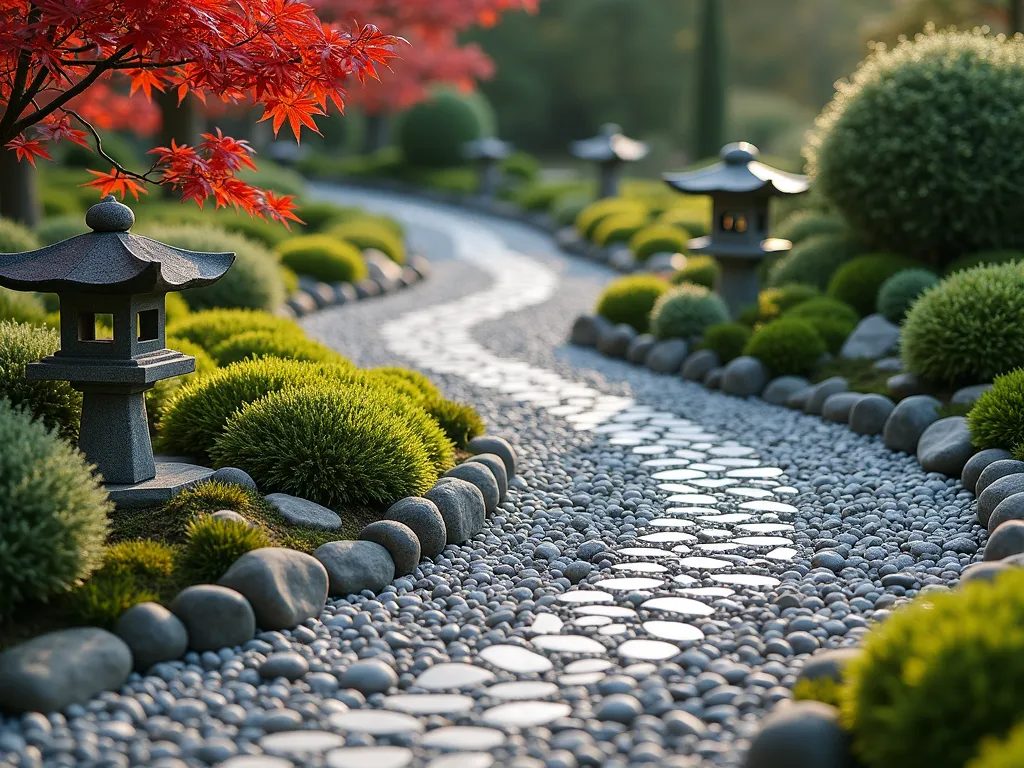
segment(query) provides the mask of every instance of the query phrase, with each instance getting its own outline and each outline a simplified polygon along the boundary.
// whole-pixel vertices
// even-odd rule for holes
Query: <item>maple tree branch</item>
[[[93,138],[96,145],[96,150],[98,155],[109,163],[119,173],[128,177],[137,179],[147,183],[157,183],[156,180],[148,178],[148,175],[154,172],[157,166],[159,161],[155,162],[145,174],[139,174],[124,167],[103,149],[102,138],[93,125],[86,120],[74,110],[65,108],[62,111],[73,117],[89,131]]]
[[[31,65],[31,50],[26,47],[19,51],[16,71],[11,91],[3,117],[0,121],[0,147],[21,131],[15,131],[11,137],[7,137],[5,132],[16,121],[19,114],[30,102],[30,98],[24,100],[25,88]],[[33,3],[28,14],[28,23],[30,24],[40,19],[40,13]]]

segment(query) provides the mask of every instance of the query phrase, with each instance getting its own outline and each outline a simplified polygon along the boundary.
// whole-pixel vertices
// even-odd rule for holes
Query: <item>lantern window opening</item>
[[[155,309],[139,311],[137,314],[137,340],[140,342],[153,341],[159,339],[159,311]]]
[[[79,314],[78,341],[85,342],[113,343],[114,314],[104,313],[84,312]]]

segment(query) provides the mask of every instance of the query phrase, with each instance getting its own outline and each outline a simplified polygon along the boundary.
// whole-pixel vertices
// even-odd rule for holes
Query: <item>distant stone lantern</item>
[[[484,137],[467,143],[462,150],[465,158],[475,163],[478,169],[479,177],[479,196],[486,200],[490,200],[494,198],[501,180],[501,173],[500,162],[511,154],[512,148],[510,144],[494,137]]]
[[[691,240],[688,245],[690,253],[704,253],[714,256],[721,266],[721,282],[719,291],[735,316],[746,306],[757,303],[759,292],[758,265],[770,253],[788,250],[793,245],[787,240],[768,237],[770,198],[803,194],[809,189],[809,182],[806,176],[784,172],[757,161],[758,149],[745,141],[726,145],[721,152],[721,162],[690,172],[664,175],[665,181],[676,190],[690,194],[711,196],[713,205],[712,227],[710,235]]]
[[[28,253],[0,254],[0,285],[16,290],[57,293],[60,304],[61,346],[56,353],[26,367],[28,380],[66,380],[83,394],[79,447],[96,466],[108,486],[136,485],[154,479],[157,473],[148,427],[144,393],[158,381],[195,371],[195,358],[165,348],[165,293],[211,284],[223,276],[234,260],[234,253],[198,253],[175,248],[129,232],[136,218],[130,208],[109,196],[88,210],[85,222],[93,231]]]
[[[639,161],[648,154],[649,148],[647,144],[627,137],[621,133],[621,128],[614,124],[604,124],[598,135],[592,138],[573,142],[570,150],[575,157],[597,163],[598,168],[599,198],[616,197],[618,190],[622,167],[626,163]]]

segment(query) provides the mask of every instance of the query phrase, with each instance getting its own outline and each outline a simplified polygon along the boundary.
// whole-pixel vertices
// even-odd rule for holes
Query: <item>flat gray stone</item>
[[[574,321],[570,336],[570,342],[579,346],[596,347],[602,332],[611,328],[611,323],[603,317],[598,315],[581,315]]]
[[[398,685],[399,680],[396,671],[390,666],[380,659],[365,659],[354,663],[343,672],[339,679],[339,686],[348,689],[355,689],[366,695],[377,693],[384,693]]]
[[[965,387],[958,390],[953,394],[950,400],[951,404],[971,406],[986,392],[993,388],[993,384],[989,383],[987,384],[982,384]]]
[[[257,491],[258,487],[252,477],[242,470],[234,467],[225,467],[215,470],[210,477],[211,481],[221,482],[230,485],[234,485],[251,490]]]
[[[393,504],[384,515],[384,520],[393,520],[403,524],[410,528],[420,542],[421,556],[434,557],[444,550],[447,542],[447,533],[444,519],[434,502],[420,497],[406,497]]]
[[[979,522],[987,528],[992,515],[997,506],[1006,499],[1018,493],[1024,493],[1024,474],[1013,474],[997,478],[982,491],[978,497],[977,511]]]
[[[887,389],[890,397],[897,402],[912,396],[928,394],[932,389],[915,374],[910,372],[895,374],[887,380]]]
[[[821,415],[822,409],[825,401],[829,396],[848,390],[848,384],[845,378],[839,377],[832,377],[813,385],[812,390],[808,395],[804,407],[804,412],[813,415]]]
[[[627,245],[621,244],[606,249],[607,257],[607,263],[614,268],[622,272],[627,272],[631,271],[635,265],[635,258],[630,248]]]
[[[725,369],[722,367],[716,367],[708,371],[703,380],[704,386],[710,389],[719,389],[722,382]]]
[[[1015,460],[1011,456],[988,463],[979,475],[975,489],[975,495],[979,496],[992,484],[1001,478],[1012,475],[1024,473],[1024,462]]]
[[[118,508],[132,508],[158,505],[168,501],[182,491],[210,479],[215,470],[196,465],[178,462],[156,462],[156,475],[153,479],[133,484],[105,484],[104,489]]]
[[[625,358],[630,343],[637,335],[637,331],[627,324],[619,324],[612,327],[603,329],[600,334],[597,345],[597,350],[608,357],[617,358]]]
[[[219,580],[220,585],[235,590],[244,596],[252,606],[258,624],[263,630],[270,631],[292,628],[312,618],[318,618],[324,609],[328,591],[328,575],[323,565],[314,557],[296,550],[274,547],[267,547],[248,552],[236,561]]]
[[[297,525],[301,525],[328,530],[339,530],[342,526],[342,520],[338,514],[327,508],[308,500],[282,493],[275,493],[266,496],[266,500],[272,504],[288,522]]]
[[[387,549],[376,543],[369,541],[336,541],[322,545],[312,555],[323,564],[327,571],[329,579],[329,594],[333,596],[346,596],[359,593],[366,589],[377,594],[395,579],[395,563]]]
[[[838,392],[826,398],[822,406],[821,415],[825,420],[837,423],[848,424],[853,406],[865,395],[854,392]]]
[[[421,556],[421,544],[414,531],[404,524],[393,520],[382,520],[366,525],[359,535],[360,540],[373,542],[384,547],[391,556],[394,563],[395,574],[401,576],[413,573],[419,563]]]
[[[803,411],[811,394],[814,392],[817,385],[809,385],[792,393],[787,399],[785,403],[785,407],[795,410]]]
[[[891,450],[905,452],[912,455],[916,454],[919,439],[927,427],[938,419],[938,408],[942,405],[937,399],[928,395],[913,395],[899,402],[893,410],[886,422],[883,431],[884,445]]]
[[[484,496],[476,486],[464,480],[453,477],[442,477],[424,496],[434,502],[444,519],[448,544],[460,543],[469,539],[483,528],[486,515]]]
[[[132,671],[133,661],[129,647],[120,637],[101,629],[87,627],[62,630],[41,635],[0,653],[0,709],[16,712],[50,712],[62,710],[72,704],[84,705],[95,695],[103,691],[117,691],[124,685]]]
[[[507,475],[509,480],[516,476],[518,463],[516,450],[508,440],[497,436],[485,435],[472,439],[467,446],[468,452],[474,455],[494,454],[500,457],[505,464]]]
[[[961,482],[968,491],[975,493],[982,472],[991,464],[997,461],[1013,459],[1011,453],[1003,449],[994,448],[983,450],[973,455],[966,464],[961,474]]]
[[[921,435],[917,448],[917,458],[925,472],[936,472],[958,478],[974,452],[966,418],[958,416],[940,419],[929,425]]]
[[[680,373],[682,365],[686,359],[689,351],[689,345],[684,339],[670,339],[657,343],[650,349],[643,362],[648,369],[656,373],[676,374]]]
[[[761,730],[753,739],[743,764],[745,768],[848,768],[852,762],[850,738],[838,722],[838,709],[820,702],[799,701],[774,710],[764,720]]]
[[[720,366],[720,361],[717,355],[713,351],[705,349],[706,350],[698,350],[689,355],[684,362],[681,368],[681,378],[691,381],[703,382],[708,373],[712,370]]]
[[[216,519],[241,524],[251,528],[254,527],[252,523],[239,513],[233,510],[220,510],[211,514],[210,517]]]
[[[141,673],[160,662],[176,660],[183,656],[188,648],[188,632],[183,622],[165,607],[156,603],[147,602],[137,604],[123,613],[116,623],[115,632],[130,648],[134,662],[134,668]]]
[[[889,398],[883,395],[873,393],[865,395],[856,402],[851,409],[848,422],[849,426],[855,433],[863,435],[877,435],[883,432],[885,424],[895,407],[895,403]]]
[[[741,356],[734,359],[725,365],[720,386],[722,391],[728,394],[741,397],[759,396],[767,385],[771,378],[769,369],[759,359],[749,356]]]
[[[809,387],[809,382],[805,378],[797,376],[781,376],[770,381],[761,394],[762,399],[769,403],[781,406],[785,405],[790,397],[797,392]]]
[[[989,519],[987,526],[990,534],[997,530],[1000,526],[1009,521],[1024,520],[1024,492],[1009,496],[998,504],[993,511]]]
[[[876,360],[872,366],[875,370],[883,372],[896,373],[903,370],[902,360],[897,355]]]
[[[998,526],[990,535],[984,551],[984,561],[997,561],[1024,553],[1024,520],[1014,519],[1005,522]]]
[[[507,496],[508,482],[508,474],[503,460],[498,455],[491,453],[484,453],[468,458],[465,463],[477,462],[486,466],[491,472],[498,486],[499,492],[499,503],[503,502]]]
[[[198,585],[187,588],[178,594],[168,607],[186,626],[189,636],[189,649],[196,651],[213,651],[242,645],[254,636],[256,624],[253,608],[243,595],[232,589],[217,585]]]
[[[283,678],[293,681],[302,677],[309,672],[309,664],[305,657],[296,651],[274,652],[261,664],[258,671],[261,677],[268,680]]]
[[[480,491],[483,496],[486,514],[490,514],[496,509],[500,499],[500,489],[496,479],[490,469],[482,463],[463,463],[447,471],[443,477],[449,477],[461,479],[472,484]]]
[[[650,351],[657,343],[656,338],[650,334],[640,334],[631,341],[627,349],[626,358],[628,362],[638,365],[644,364],[645,358]]]
[[[878,359],[890,354],[896,350],[900,336],[900,330],[898,326],[890,322],[880,314],[873,314],[862,319],[851,334],[847,338],[840,351],[840,357],[846,359]]]

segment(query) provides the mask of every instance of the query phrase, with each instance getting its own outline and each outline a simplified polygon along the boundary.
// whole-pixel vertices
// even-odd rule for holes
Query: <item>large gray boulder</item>
[[[785,404],[786,407],[794,410],[803,411],[809,398],[815,391],[816,385],[809,385],[795,391],[786,399]]]
[[[619,324],[601,331],[597,345],[597,350],[608,357],[619,358],[625,358],[630,343],[637,335],[637,331],[627,324]]]
[[[339,530],[342,526],[342,520],[334,511],[308,500],[282,493],[273,493],[265,497],[289,523],[328,530]]]
[[[998,526],[990,535],[985,547],[983,561],[997,561],[1024,553],[1024,520],[1010,520]]]
[[[761,394],[762,399],[771,404],[783,406],[793,394],[808,387],[809,383],[805,378],[798,376],[781,376],[770,381]]]
[[[988,527],[989,521],[996,507],[1006,499],[1018,493],[1024,493],[1024,474],[1012,474],[1000,478],[988,485],[982,493],[978,496],[977,513],[979,521],[983,526]]]
[[[848,336],[839,353],[841,358],[850,359],[877,359],[885,357],[894,351],[897,347],[900,335],[900,329],[880,314],[872,314],[861,320],[852,333]]]
[[[1007,476],[1024,473],[1024,462],[1007,457],[989,463],[980,474],[976,483],[975,495],[979,496],[991,485],[996,481]]]
[[[683,363],[687,358],[689,346],[685,340],[679,339],[669,339],[655,344],[649,351],[644,360],[644,365],[652,371],[657,373],[676,374],[680,372]]]
[[[374,542],[384,547],[391,556],[394,563],[395,574],[401,576],[411,574],[419,564],[421,553],[421,545],[416,535],[408,526],[393,520],[382,520],[367,525],[360,533],[360,540]]]
[[[269,547],[248,552],[238,559],[219,580],[220,585],[236,590],[248,600],[254,611],[258,626],[264,630],[271,631],[295,627],[309,619],[319,617],[325,607],[328,591],[328,575],[323,565],[312,556],[292,549]]]
[[[313,552],[313,556],[323,564],[329,577],[329,593],[333,596],[346,596],[366,590],[377,593],[395,579],[395,563],[387,549],[373,541],[335,541],[323,545]]]
[[[883,395],[871,393],[863,396],[851,408],[848,423],[851,430],[858,434],[865,435],[877,435],[883,432],[885,424],[895,407],[895,403],[889,398]]]
[[[959,477],[964,467],[974,452],[966,418],[957,416],[938,420],[928,426],[921,435],[917,448],[917,458],[923,469],[928,472],[936,472],[955,477]]]
[[[103,691],[116,691],[125,684],[134,667],[130,647],[119,637],[102,629],[85,627],[62,630],[41,635],[0,653],[0,709],[15,712],[50,712],[62,710],[72,704],[84,705],[95,695]]]
[[[393,504],[384,515],[384,520],[391,520],[404,524],[413,531],[420,543],[421,556],[434,557],[442,552],[447,542],[447,534],[444,519],[434,502],[421,497],[407,497]]]
[[[581,315],[574,321],[570,336],[570,342],[579,346],[596,347],[602,332],[611,327],[611,322],[599,315]]]
[[[716,353],[710,350],[698,350],[689,355],[684,362],[681,368],[681,377],[690,381],[702,382],[709,372],[714,369],[719,367],[720,361]]]
[[[469,457],[465,463],[480,463],[487,467],[491,472],[498,486],[499,492],[499,503],[504,502],[507,494],[508,484],[508,473],[504,462],[499,455],[489,453],[485,453]]]
[[[183,622],[166,608],[158,603],[144,602],[131,607],[120,616],[115,627],[115,632],[130,648],[134,662],[134,668],[140,672],[144,672],[157,663],[179,659],[188,649],[188,632]]]
[[[997,505],[990,516],[987,527],[990,534],[994,533],[1001,526],[1009,521],[1024,521],[1024,493],[1017,493],[1006,498]]]
[[[937,399],[928,395],[913,395],[899,402],[893,410],[886,422],[883,432],[884,443],[889,450],[906,452],[912,455],[916,454],[919,439],[929,425],[938,420],[938,410],[941,404]]]
[[[727,363],[724,369],[721,382],[721,390],[727,394],[742,397],[760,396],[771,378],[769,369],[757,358],[750,356],[740,356]]]
[[[470,483],[476,487],[483,496],[486,514],[491,514],[496,508],[500,500],[500,488],[494,475],[486,465],[478,462],[468,462],[459,465],[446,472],[443,477],[457,478]]]
[[[651,349],[657,344],[657,340],[652,334],[640,334],[631,341],[627,349],[626,358],[628,362],[638,365],[643,365],[646,358]]]
[[[217,585],[198,585],[187,588],[178,594],[168,608],[184,623],[189,633],[189,648],[197,652],[210,651],[239,646],[251,639],[255,635],[256,621],[253,608],[243,595],[235,590]]]
[[[424,496],[435,503],[445,522],[448,544],[460,543],[467,540],[477,533],[484,525],[486,514],[484,497],[478,488],[470,482],[454,477],[442,477]]]
[[[850,738],[838,722],[838,709],[829,705],[812,701],[798,701],[787,706],[777,708],[764,719],[761,729],[754,738],[742,764],[743,768],[849,768],[853,762]]]
[[[845,378],[839,377],[832,377],[813,385],[811,392],[808,395],[803,409],[805,413],[813,415],[821,415],[822,410],[825,400],[832,395],[848,391],[848,383]]]
[[[494,454],[500,457],[505,464],[509,481],[517,474],[517,465],[518,461],[516,451],[509,441],[501,437],[485,435],[471,439],[467,447],[468,451],[473,455]]]
[[[826,398],[822,406],[821,414],[823,419],[837,423],[848,424],[853,406],[865,395],[854,392],[838,392]]]
[[[994,448],[983,450],[973,455],[964,466],[961,475],[961,482],[966,490],[975,493],[980,478],[984,470],[996,461],[1012,459],[1010,452],[1003,449]]]

